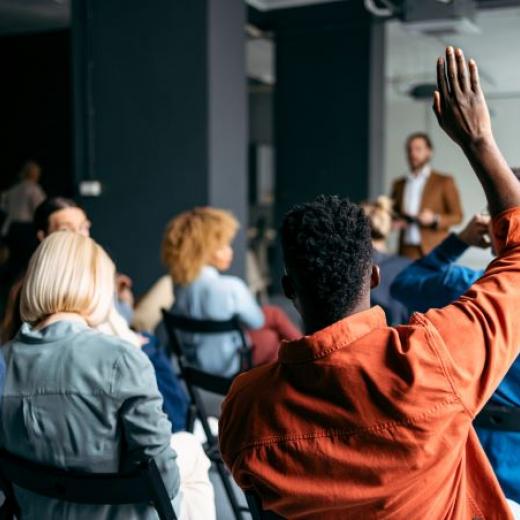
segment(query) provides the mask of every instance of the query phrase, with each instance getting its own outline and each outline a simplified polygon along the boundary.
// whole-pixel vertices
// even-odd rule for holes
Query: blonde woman
[[[105,320],[113,304],[115,270],[113,263],[103,249],[90,238],[69,231],[61,231],[52,234],[42,242],[31,259],[21,292],[21,316],[24,323],[18,335],[3,350],[6,364],[5,383],[0,414],[3,447],[18,456],[57,467],[96,472],[112,472],[130,470],[145,457],[153,457],[157,462],[174,505],[180,512],[182,504],[179,488],[182,478],[193,478],[193,471],[185,459],[183,469],[178,467],[176,453],[172,448],[171,426],[162,410],[162,400],[158,391],[153,368],[145,354],[127,342],[98,332],[93,329]],[[16,495],[24,518],[53,519],[156,519],[156,513],[149,505],[101,506],[75,505],[48,498],[17,488]],[[179,445],[186,447],[186,439],[182,437]]]
[[[381,273],[381,282],[377,288],[371,290],[371,304],[381,306],[384,310],[389,324],[394,325],[407,322],[409,316],[406,307],[392,297],[390,293],[390,287],[397,275],[411,263],[409,259],[393,254],[389,254],[387,250],[387,239],[392,229],[393,209],[393,204],[391,199],[385,196],[381,196],[372,202],[366,202],[361,205],[370,222],[373,248],[373,262],[379,266]]]
[[[167,267],[173,280],[175,297],[172,313],[198,319],[226,320],[236,315],[247,330],[253,346],[253,364],[258,365],[276,360],[280,341],[287,339],[295,339],[302,334],[281,309],[271,306],[260,307],[244,282],[237,277],[221,274],[230,268],[233,258],[232,242],[240,225],[234,216],[225,210],[208,207],[201,207],[182,213],[168,224],[163,240],[162,251],[163,262]],[[239,371],[240,361],[237,352],[240,346],[240,339],[236,333],[205,336],[184,334],[183,340],[190,361],[196,363],[205,370],[225,376],[233,376]]]

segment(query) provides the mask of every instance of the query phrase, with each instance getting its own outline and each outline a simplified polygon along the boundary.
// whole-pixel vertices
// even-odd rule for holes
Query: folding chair
[[[246,492],[246,497],[250,512],[253,520],[282,520],[284,518],[271,511],[264,511],[260,500],[257,495],[251,492]]]
[[[179,342],[178,333],[188,333],[201,335],[231,333],[234,332],[239,336],[241,345],[238,351],[240,358],[240,370],[247,370],[252,368],[252,352],[249,346],[239,320],[236,316],[224,321],[194,319],[176,315],[163,309],[162,312],[164,321],[170,342],[170,348],[177,357],[180,355],[186,357],[182,349],[182,342]]]
[[[239,520],[243,518],[242,512],[248,512],[248,508],[241,507],[234,492],[231,477],[224,464],[220,455],[218,444],[218,440],[212,432],[209,424],[207,410],[201,392],[203,391],[222,396],[227,394],[234,378],[228,378],[208,373],[187,363],[177,332],[192,332],[203,333],[214,333],[217,328],[214,324],[220,322],[204,322],[200,320],[192,320],[173,315],[167,311],[163,310],[164,323],[169,337],[171,351],[176,358],[179,368],[181,377],[184,379],[191,402],[192,417],[198,417],[200,421],[207,440],[204,448],[208,457],[215,465],[234,514],[235,518]],[[219,332],[228,332],[230,323],[226,323]]]
[[[89,473],[66,470],[32,462],[0,449],[0,484],[6,497],[5,501],[0,511],[0,518],[4,520],[21,519],[19,506],[16,501],[13,485],[43,496],[73,503],[95,505],[115,505],[149,503],[156,509],[160,520],[177,520],[176,516],[160,473],[154,459],[144,460],[137,470],[131,473]]]
[[[499,431],[520,432],[520,408],[487,404],[475,419],[473,423],[475,427]]]

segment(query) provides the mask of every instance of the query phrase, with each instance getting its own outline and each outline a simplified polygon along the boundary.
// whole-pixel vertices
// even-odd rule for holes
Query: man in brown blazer
[[[400,230],[399,253],[404,256],[414,259],[420,258],[428,253],[446,237],[451,227],[461,222],[463,217],[458,190],[452,177],[433,170],[430,165],[433,149],[431,141],[428,135],[424,133],[414,133],[407,139],[406,150],[410,171],[408,175],[395,181],[392,192],[392,198],[394,202],[394,209],[397,215],[396,226]]]

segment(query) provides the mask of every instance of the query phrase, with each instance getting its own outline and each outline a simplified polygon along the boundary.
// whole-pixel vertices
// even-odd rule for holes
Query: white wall
[[[399,92],[392,70],[387,70],[385,128],[385,165],[384,178],[385,188],[388,194],[393,181],[408,169],[404,152],[404,142],[409,134],[416,131],[426,131],[431,135],[435,148],[433,166],[440,171],[449,173],[453,175],[459,188],[464,209],[466,223],[474,213],[485,208],[486,204],[483,192],[465,157],[460,150],[439,128],[429,102],[418,102]],[[496,87],[489,102],[496,139],[511,166],[520,166],[520,94],[499,93]],[[401,67],[411,63],[412,70],[399,72],[409,80],[413,78],[413,67],[420,68],[431,67],[433,77],[435,64],[434,54],[442,52],[444,44],[422,36],[406,35],[405,40],[408,46],[406,63],[400,60]],[[403,34],[396,35],[396,27],[391,27],[387,35],[388,68],[397,67],[400,59],[392,59],[392,53],[399,53],[403,42]],[[491,254],[476,250],[471,250],[461,259],[461,263],[477,268],[483,267],[489,262]],[[424,72],[419,72],[419,79],[423,79]],[[505,96],[502,100],[492,97]],[[508,51],[504,48],[504,54],[508,56]]]

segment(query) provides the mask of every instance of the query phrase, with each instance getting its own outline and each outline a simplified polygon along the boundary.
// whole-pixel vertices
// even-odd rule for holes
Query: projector
[[[475,22],[477,7],[475,0],[405,0],[403,4],[403,9],[401,15],[401,20],[408,31],[434,36],[446,36],[460,34],[475,34],[480,32],[478,27]]]

